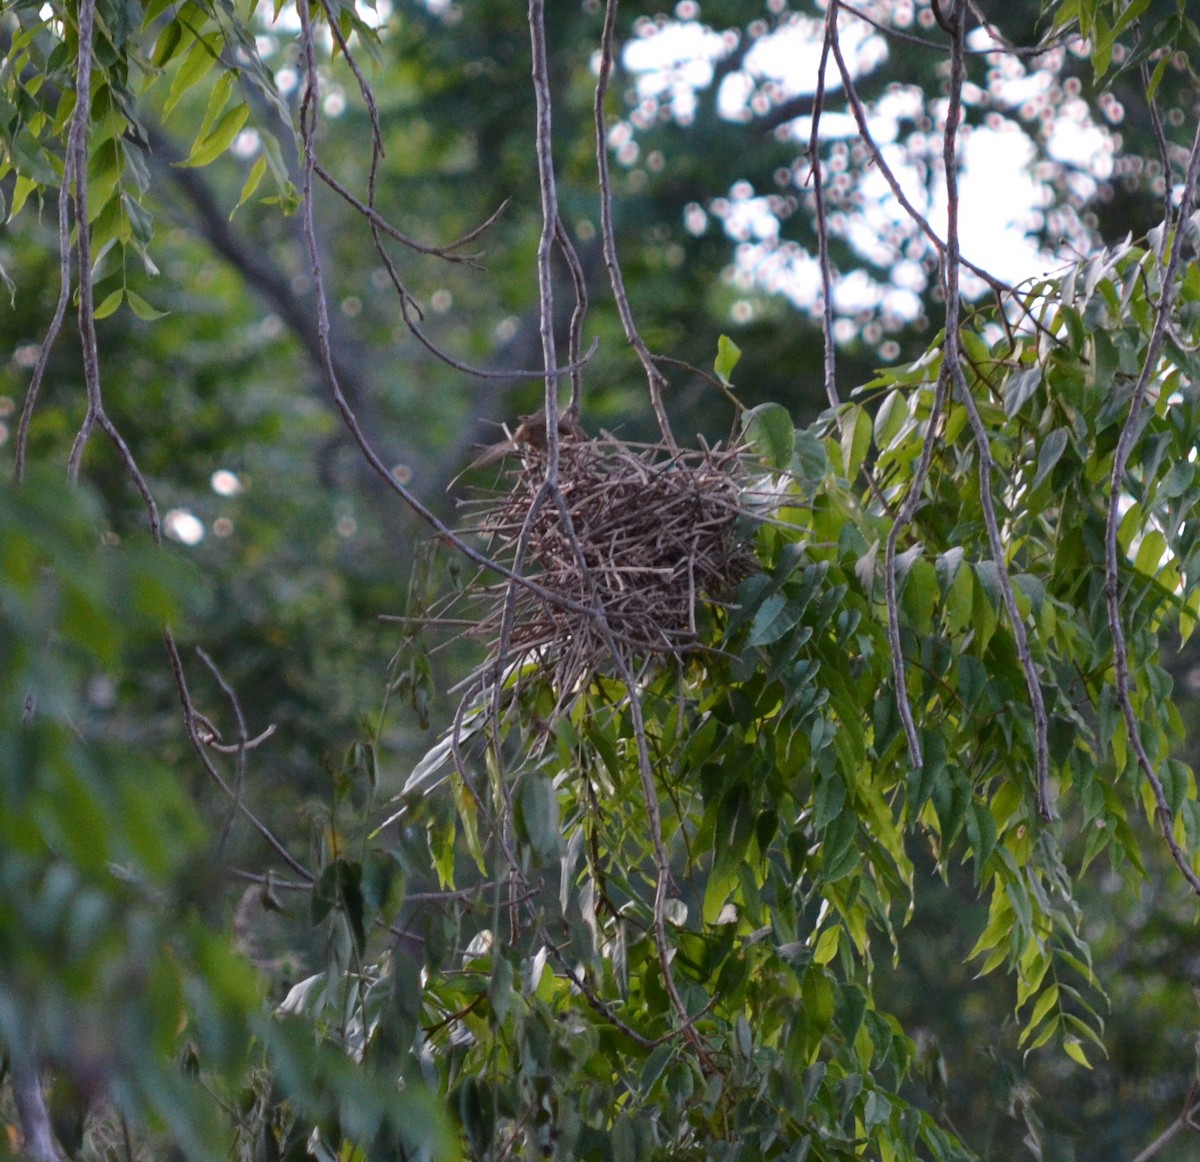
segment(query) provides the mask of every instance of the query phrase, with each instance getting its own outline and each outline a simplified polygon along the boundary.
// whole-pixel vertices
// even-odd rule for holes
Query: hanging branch
[[[966,409],[978,455],[982,509],[1003,602],[1009,620],[1032,707],[1035,739],[1035,774],[1039,815],[1048,822],[1052,817],[1049,795],[1048,720],[1038,674],[1013,589],[992,495],[992,478],[995,466],[986,429],[962,369],[959,342],[960,308],[959,275],[961,266],[958,229],[959,199],[956,149],[958,124],[962,114],[964,8],[964,0],[955,0],[947,24],[952,33],[949,97],[943,143],[943,154],[947,191],[947,231],[944,271],[946,314],[944,359]]]
[[[544,0],[529,0],[529,12],[533,61],[533,81],[537,105],[537,148],[543,221],[538,257],[541,324],[546,373],[547,464],[544,491],[556,504],[564,533],[576,557],[586,586],[593,594],[592,618],[606,645],[615,668],[626,689],[637,756],[637,764],[654,853],[655,887],[652,909],[654,938],[665,989],[680,1023],[680,1031],[706,1066],[712,1064],[675,982],[671,965],[672,953],[666,930],[666,903],[671,865],[663,838],[661,812],[638,686],[630,661],[618,643],[610,627],[589,566],[558,483],[559,435],[556,421],[557,395],[549,257],[559,221],[553,163],[551,128],[551,97],[544,25]],[[607,184],[606,152],[602,108],[611,56],[616,0],[609,0],[606,15],[601,66],[596,98],[597,148],[601,177],[606,259],[626,324],[626,333],[639,352],[650,377],[652,398],[668,448],[676,449],[655,385],[658,374],[632,323],[611,234],[611,193]]]
[[[297,860],[254,813],[229,784],[213,762],[208,752],[215,732],[205,716],[196,708],[190,693],[182,660],[171,630],[167,628],[164,632],[164,639],[181,705],[184,712],[185,728],[194,749],[210,778],[276,854],[290,869],[308,883],[316,881],[314,875]],[[248,740],[242,747],[243,752],[253,744]]]
[[[304,89],[300,111],[300,131],[303,150],[301,192],[301,219],[316,299],[318,352],[325,379],[339,414],[367,463],[393,492],[445,543],[476,564],[526,588],[543,599],[577,613],[588,614],[587,607],[547,590],[477,550],[451,529],[427,507],[403,484],[383,461],[366,435],[342,388],[334,366],[330,340],[330,317],[319,248],[317,243],[313,194],[316,164],[315,139],[319,116],[320,81],[311,18],[306,5],[300,5]]]
[[[613,221],[612,194],[608,159],[607,128],[604,107],[613,61],[613,39],[619,0],[606,0],[606,5],[594,106],[598,179],[601,202],[601,232],[605,262],[608,270],[616,304],[627,340],[635,349],[647,377],[651,402],[663,439],[670,449],[678,447],[672,433],[662,398],[662,390],[667,383],[642,339],[634,321],[617,255]]]
[[[98,425],[116,449],[117,455],[140,494],[147,511],[150,528],[156,541],[162,537],[157,505],[129,447],[104,410],[95,327],[90,224],[88,210],[88,145],[96,8],[96,0],[81,0],[78,15],[78,46],[75,77],[75,105],[69,125],[59,197],[60,295],[52,321],[41,347],[18,427],[16,473],[18,480],[24,476],[29,427],[51,351],[64,321],[70,283],[69,207],[73,199],[77,236],[79,319],[82,358],[87,401],[86,412],[68,458],[68,477],[73,483],[78,481],[84,450],[94,428]]]
[[[896,548],[900,534],[911,524],[922,501],[922,491],[929,472],[937,443],[936,434],[949,391],[951,377],[947,359],[943,359],[937,382],[926,434],[912,480],[893,522],[886,541],[884,578],[888,634],[897,707],[906,737],[911,763],[916,768],[923,768],[923,754],[907,690],[906,667],[901,641],[897,588]]]
[[[1119,549],[1118,532],[1120,521],[1119,505],[1129,461],[1141,427],[1142,417],[1157,368],[1159,353],[1170,323],[1170,315],[1176,296],[1181,258],[1185,243],[1181,230],[1193,214],[1200,180],[1200,131],[1198,127],[1189,158],[1178,211],[1171,212],[1172,186],[1168,176],[1162,236],[1158,256],[1161,281],[1152,330],[1126,418],[1114,453],[1105,536],[1105,590],[1109,627],[1112,635],[1116,694],[1137,763],[1153,792],[1159,827],[1173,859],[1191,888],[1200,895],[1200,880],[1174,834],[1174,816],[1161,781],[1147,753],[1131,699],[1132,682],[1126,655],[1126,641],[1120,607]]]
[[[831,0],[826,14],[824,34],[813,107],[808,151],[815,203],[819,263],[822,285],[823,370],[825,391],[831,407],[838,408],[840,403],[836,382],[836,350],[833,327],[833,280],[829,250],[823,177],[820,156],[819,129],[825,94],[827,66],[831,47],[835,46],[838,38],[838,0]]]
[[[907,196],[871,133],[865,108],[842,52],[839,39],[835,39],[832,48],[852,115],[856,123],[859,136],[871,155],[871,163],[886,181],[893,195],[909,217],[930,242],[938,253],[940,261],[947,244],[935,231],[925,215],[918,210]],[[1016,289],[990,272],[960,255],[959,264],[969,270],[987,284],[998,298],[1020,302]],[[1027,308],[1022,308],[1036,327],[1052,338],[1047,329],[1039,323]]]

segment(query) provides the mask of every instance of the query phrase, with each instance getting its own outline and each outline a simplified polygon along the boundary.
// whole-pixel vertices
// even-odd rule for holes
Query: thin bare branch
[[[168,627],[164,632],[164,640],[184,715],[185,728],[193,747],[209,777],[230,800],[275,853],[294,872],[309,883],[316,879],[284,846],[244,802],[239,799],[208,754],[208,739],[201,732],[201,726],[207,721],[197,709],[191,697],[182,660],[172,632]]]
[[[619,0],[606,0],[606,5],[594,106],[598,179],[601,201],[601,233],[605,260],[619,313],[627,340],[634,348],[646,373],[651,402],[664,441],[671,447],[677,446],[671,430],[662,397],[662,390],[668,382],[658,369],[635,324],[616,251],[615,233],[613,225],[612,192],[608,158],[607,126],[604,106],[613,63],[613,40]]]
[[[959,343],[960,310],[959,273],[961,267],[958,234],[959,199],[957,160],[957,132],[962,113],[961,97],[964,78],[963,47],[965,0],[952,0],[951,15],[945,18],[952,34],[949,98],[943,144],[943,157],[947,190],[947,233],[944,270],[946,314],[944,359],[967,412],[976,445],[980,483],[980,500],[1003,603],[1007,613],[1030,700],[1033,717],[1038,811],[1044,820],[1052,819],[1049,791],[1048,719],[1037,669],[1031,653],[1025,626],[1018,608],[1007,566],[1007,557],[995,511],[991,480],[995,469],[988,434],[963,371]]]
[[[582,329],[588,308],[588,296],[585,272],[560,213],[556,220],[555,235],[558,245],[570,272],[576,300],[569,327],[568,340],[568,357],[571,368],[571,397],[567,413],[571,420],[577,423],[581,412],[582,394],[581,355]]]
[[[446,525],[403,484],[383,461],[366,435],[342,388],[333,361],[330,339],[330,317],[319,248],[317,244],[313,198],[320,83],[311,18],[306,6],[300,5],[304,90],[300,112],[300,127],[303,152],[301,193],[303,229],[316,295],[318,353],[327,385],[344,423],[368,464],[384,482],[419,518],[436,532],[441,540],[475,563],[527,588],[547,600],[586,615],[586,608],[547,591],[533,581],[518,575],[471,546]]]
[[[483,223],[455,241],[443,246],[436,246],[422,243],[401,231],[383,216],[372,204],[364,203],[322,165],[318,161],[314,166],[315,175],[360,214],[390,238],[419,254],[441,258],[452,263],[478,266],[478,255],[460,255],[455,252],[487,232],[501,218],[512,200],[507,198]]]
[[[69,127],[61,198],[69,196],[69,185],[73,186],[77,240],[79,309],[78,315],[87,403],[86,412],[68,458],[68,477],[73,482],[78,480],[83,454],[94,427],[98,425],[109,438],[144,502],[152,533],[157,541],[162,535],[156,503],[130,449],[104,411],[96,334],[92,274],[91,233],[88,206],[88,134],[90,122],[91,77],[94,51],[95,0],[81,0],[78,17],[78,46],[75,82],[76,102]]]
[[[823,374],[826,395],[831,407],[837,408],[840,404],[836,381],[836,348],[833,326],[833,277],[829,252],[828,225],[826,216],[823,175],[821,165],[819,129],[825,94],[827,68],[830,51],[837,41],[839,0],[831,0],[826,13],[824,35],[813,104],[812,119],[808,152],[815,204],[819,262],[822,284]]]
[[[69,150],[64,161],[64,172],[58,200],[58,232],[60,275],[60,291],[53,317],[39,348],[38,356],[24,401],[17,431],[15,463],[15,477],[19,481],[25,477],[29,429],[38,400],[50,356],[63,325],[70,296],[71,273],[70,218],[70,185],[72,176],[71,155]]]
[[[1105,593],[1113,645],[1116,694],[1136,761],[1153,792],[1160,830],[1178,868],[1194,891],[1200,895],[1200,879],[1174,834],[1174,817],[1162,783],[1146,751],[1131,698],[1132,681],[1126,655],[1126,641],[1120,607],[1119,544],[1120,504],[1129,460],[1141,429],[1142,417],[1157,370],[1159,355],[1167,331],[1178,285],[1178,275],[1185,243],[1181,228],[1189,219],[1195,206],[1200,175],[1200,125],[1191,149],[1178,210],[1172,210],[1172,183],[1168,182],[1164,203],[1164,217],[1160,255],[1161,286],[1155,310],[1155,318],[1126,419],[1115,450],[1110,482],[1109,502],[1105,534]]]
[[[1149,1162],[1156,1157],[1184,1130],[1200,1131],[1200,1100],[1197,1100],[1198,1083],[1193,1083],[1189,1091],[1183,1108],[1176,1119],[1152,1142],[1135,1156],[1130,1162]]]
[[[23,1141],[21,1156],[36,1162],[67,1162],[67,1156],[55,1137],[42,1088],[41,1073],[36,1055],[23,1046],[19,1048],[10,1046],[10,1057],[13,1096]]]
[[[925,438],[912,480],[889,531],[885,552],[885,600],[887,611],[887,624],[897,708],[905,734],[911,762],[916,769],[923,767],[923,754],[907,691],[906,666],[901,641],[897,588],[896,546],[900,535],[912,521],[921,503],[923,487],[929,473],[935,448],[938,444],[938,428],[950,389],[951,377],[948,361],[944,359],[936,384],[935,393]]]
[[[250,740],[243,711],[237,694],[210,656],[201,647],[195,647],[197,655],[213,677],[229,702],[234,715],[237,728],[237,741],[232,748],[235,761],[235,774],[233,788],[233,798],[221,829],[218,850],[223,850],[242,802],[245,778],[246,754]]]

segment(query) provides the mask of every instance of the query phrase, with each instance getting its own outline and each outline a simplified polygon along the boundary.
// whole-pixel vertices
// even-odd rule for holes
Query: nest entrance
[[[546,486],[546,452],[528,448],[510,459],[509,492],[476,502],[482,515],[477,527],[489,540],[492,554],[554,596],[589,609],[602,608],[604,618],[579,612],[517,585],[499,584],[484,591],[490,606],[478,629],[491,640],[493,663],[537,661],[538,669],[550,676],[561,697],[584,677],[611,669],[612,640],[630,663],[681,658],[703,646],[698,618],[704,606],[723,606],[755,564],[748,524],[747,487],[751,472],[743,451],[732,449],[677,450],[661,445],[633,445],[605,436],[561,443],[557,495]],[[501,640],[507,614],[510,626],[507,642]],[[563,519],[562,507],[570,516],[570,532]]]

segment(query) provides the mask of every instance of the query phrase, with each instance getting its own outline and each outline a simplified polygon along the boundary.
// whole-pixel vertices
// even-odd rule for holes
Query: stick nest
[[[589,675],[612,670],[612,646],[620,650],[628,663],[680,658],[703,647],[697,620],[703,606],[723,606],[756,564],[750,539],[762,510],[749,486],[753,471],[743,451],[732,449],[673,450],[661,445],[629,445],[606,434],[596,439],[561,442],[557,496],[547,483],[547,454],[530,448],[508,459],[509,492],[474,502],[482,512],[478,528],[489,540],[490,553],[555,597],[595,611],[590,615],[511,582],[484,590],[489,607],[478,628],[491,642],[489,665],[536,660],[538,671],[548,674],[562,697]]]

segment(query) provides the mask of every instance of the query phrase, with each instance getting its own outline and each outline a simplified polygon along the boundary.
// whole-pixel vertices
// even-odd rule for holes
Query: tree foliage
[[[12,1098],[10,1151],[252,1158],[880,1158],[1071,1157],[1079,1127],[1033,1094],[1020,1061],[1046,1061],[1049,1078],[1107,1069],[1124,981],[1112,967],[1097,880],[1128,893],[1200,891],[1200,810],[1164,640],[1196,628],[1200,303],[1196,27],[1185,4],[1065,0],[988,25],[969,5],[788,8],[680,4],[673,19],[490,4],[370,6],[18,0],[0,12],[0,179],[11,235],[0,256],[13,288],[21,398],[0,522],[0,1028]],[[685,471],[682,424],[726,425],[749,566],[733,594],[695,593],[686,635],[653,652],[614,631],[617,589],[599,584],[567,473],[578,433],[550,422],[547,449],[511,444],[498,488],[532,470],[530,515],[506,557],[436,498],[474,439],[473,405],[540,379],[547,418],[565,402],[594,428],[627,414],[647,474]],[[1053,58],[1061,113],[1083,68],[1096,108],[1135,110],[1148,158],[1126,148],[1129,235],[1104,237],[1096,174],[1072,173],[1046,127],[1037,138],[1051,208],[1040,221],[1088,253],[1016,286],[964,258],[966,147],[1039,57]],[[974,973],[1005,979],[1008,1134],[953,1119],[941,1050],[894,978],[921,963],[912,935],[932,922]],[[513,622],[530,602],[605,648],[561,675],[550,642],[515,640]],[[799,89],[756,46],[793,33],[812,39],[818,81]],[[554,592],[530,539],[538,518],[554,526],[580,591]],[[383,392],[351,328],[402,355],[395,391]],[[862,45],[878,30],[912,66],[906,92]],[[683,30],[702,47],[650,66],[633,49]],[[1139,1157],[1163,1156],[1190,1123],[1195,1093],[1180,1082],[1181,1114]],[[493,628],[482,664],[454,633],[465,622]],[[69,311],[82,359],[82,391],[61,350]],[[349,262],[354,230],[373,241],[370,276]],[[403,617],[396,614],[396,560],[412,567]],[[401,212],[438,236],[432,243],[393,223]],[[1118,1140],[1122,1150],[1150,1136],[1143,1120]],[[772,270],[799,312],[770,298]],[[412,550],[414,517],[437,538]]]

